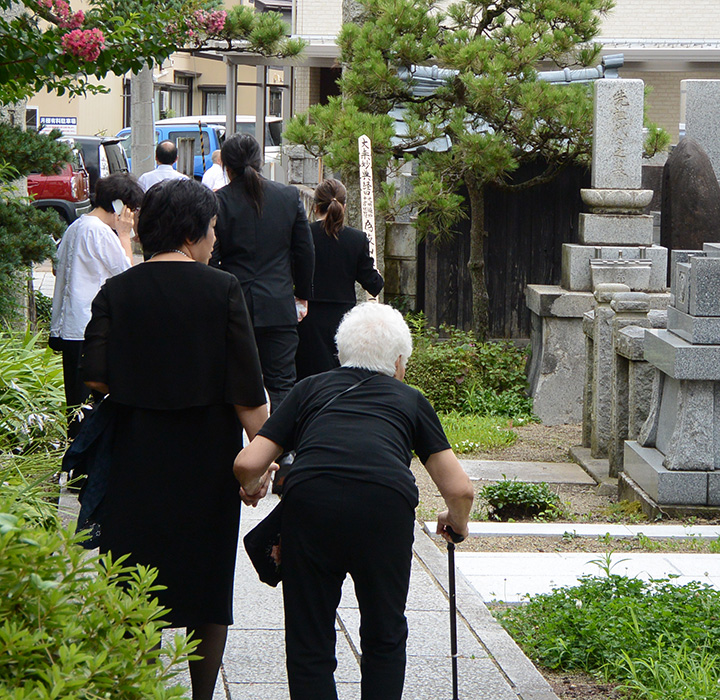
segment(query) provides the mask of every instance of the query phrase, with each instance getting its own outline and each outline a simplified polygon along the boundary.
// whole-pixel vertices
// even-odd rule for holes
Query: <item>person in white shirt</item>
[[[131,239],[135,222],[135,216],[142,202],[144,194],[136,179],[127,173],[117,173],[98,180],[96,187],[95,208],[71,224],[63,235],[58,247],[55,270],[56,278],[53,300],[49,344],[52,349],[61,351],[63,356],[63,370],[66,400],[69,411],[68,437],[75,437],[79,429],[79,422],[75,418],[74,408],[85,403],[90,392],[78,376],[85,329],[91,317],[91,303],[106,279],[127,269],[132,265]]]
[[[226,172],[222,164],[221,155],[221,150],[215,150],[212,154],[212,165],[204,174],[202,178],[202,184],[215,191],[228,184],[229,180]]]
[[[165,180],[180,178],[186,178],[186,175],[178,171],[173,167],[177,160],[178,156],[176,144],[169,140],[159,142],[156,148],[155,155],[155,159],[157,164],[155,169],[141,175],[137,180],[145,193],[152,185]]]

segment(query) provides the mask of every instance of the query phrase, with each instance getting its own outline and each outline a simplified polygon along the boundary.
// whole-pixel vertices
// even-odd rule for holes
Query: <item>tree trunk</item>
[[[470,203],[470,253],[468,263],[472,287],[473,330],[478,340],[483,341],[487,338],[489,327],[489,303],[485,275],[485,249],[487,234],[484,225],[484,187],[473,178],[467,177],[466,181]]]

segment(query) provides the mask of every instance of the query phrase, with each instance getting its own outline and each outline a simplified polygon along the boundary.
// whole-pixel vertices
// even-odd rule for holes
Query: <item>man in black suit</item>
[[[266,387],[273,411],[296,382],[295,355],[298,342],[297,325],[307,311],[307,299],[311,296],[314,261],[314,247],[306,213],[297,188],[270,181],[260,175],[262,164],[259,145],[254,137],[244,134],[230,137],[222,147],[222,160],[228,173],[230,184],[218,190],[219,212],[215,229],[216,239],[211,264],[234,274],[240,281],[252,320]]]

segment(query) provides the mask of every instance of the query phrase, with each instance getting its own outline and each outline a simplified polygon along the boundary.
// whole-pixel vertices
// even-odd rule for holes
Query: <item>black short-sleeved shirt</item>
[[[423,463],[433,454],[450,448],[438,418],[430,404],[419,391],[393,378],[363,369],[341,367],[303,380],[297,384],[258,432],[286,450],[297,450],[295,461],[285,483],[286,492],[297,483],[319,475],[333,474],[388,486],[402,493],[414,508],[418,503],[418,492],[410,467],[413,450]],[[373,377],[340,397],[315,417],[316,413],[327,401],[366,377]]]

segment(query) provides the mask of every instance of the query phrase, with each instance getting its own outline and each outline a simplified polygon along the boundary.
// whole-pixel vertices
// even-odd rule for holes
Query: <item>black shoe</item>
[[[274,474],[272,489],[272,493],[278,495],[282,495],[284,482],[294,462],[295,452],[291,451],[283,454],[277,461],[280,468]]]

